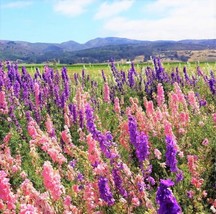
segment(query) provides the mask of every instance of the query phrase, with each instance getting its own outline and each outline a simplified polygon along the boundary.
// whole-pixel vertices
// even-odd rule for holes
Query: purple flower
[[[74,73],[74,79],[77,86],[78,84],[78,74],[76,73]]]
[[[78,181],[82,181],[84,178],[83,174],[82,173],[78,173],[77,178]]]
[[[70,166],[74,168],[76,165],[77,161],[74,159],[69,162]]]
[[[84,125],[84,119],[83,112],[81,109],[79,112],[79,124],[81,129],[83,129]]]
[[[114,168],[112,171],[112,174],[113,178],[116,188],[120,194],[124,197],[128,197],[126,196],[128,195],[126,190],[124,189],[122,180],[117,169]]]
[[[76,123],[77,119],[77,114],[76,105],[71,103],[69,105],[69,109],[70,113],[72,116],[73,123]]]
[[[136,136],[136,141],[135,145],[136,151],[136,155],[139,161],[140,162],[141,162],[148,158],[149,152],[148,137],[142,132]]]
[[[114,158],[110,151],[110,148],[113,144],[114,143],[110,140],[113,138],[111,134],[111,133],[102,134],[97,128],[94,122],[93,110],[89,104],[87,104],[86,107],[85,111],[86,119],[86,125],[87,129],[92,135],[93,139],[99,142],[100,148],[104,155],[108,158]]]
[[[104,200],[104,201],[108,203],[109,206],[113,205],[115,201],[114,199],[108,183],[108,179],[102,176],[101,175],[98,181],[98,185],[100,194],[100,198]]]
[[[106,78],[103,70],[102,71],[102,75],[104,82],[106,82]]]
[[[209,84],[210,90],[214,96],[216,93],[216,80],[212,78],[212,79],[209,80]]]
[[[128,123],[129,127],[130,139],[131,144],[135,146],[136,142],[137,130],[137,122],[136,120],[133,116],[129,115],[128,121],[129,119],[129,125]]]
[[[134,68],[134,64],[132,62],[131,64],[131,68],[128,72],[128,79],[129,85],[131,88],[135,85],[134,76],[135,74],[136,76],[136,72]]]
[[[183,180],[184,178],[184,176],[183,171],[179,171],[176,175],[176,181],[177,183]]]
[[[166,136],[166,164],[169,168],[170,167],[171,172],[177,172],[178,168],[177,167],[177,161],[176,157],[177,153],[177,150],[175,146],[175,140],[170,136]]]
[[[181,214],[182,212],[181,208],[178,203],[172,192],[169,188],[170,187],[174,185],[174,184],[175,183],[168,179],[169,180],[165,180],[161,179],[160,182],[160,184],[156,194],[156,201],[159,206],[160,206],[158,211],[156,212],[159,214]]]

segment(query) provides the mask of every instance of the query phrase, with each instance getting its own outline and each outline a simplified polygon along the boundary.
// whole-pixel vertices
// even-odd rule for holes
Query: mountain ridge
[[[179,59],[177,51],[186,50],[184,51],[216,49],[216,39],[206,39],[194,40],[188,39],[176,41],[170,40],[160,40],[154,41],[138,40],[116,37],[107,37],[103,38],[99,37],[98,38],[92,39],[82,44],[72,40],[60,43],[51,43],[37,42],[33,43],[25,41],[20,41],[0,40],[0,60],[18,60],[29,63],[40,63],[46,61],[59,61],[63,63],[98,62],[103,62],[113,58],[119,59],[126,58],[134,59],[137,55],[143,55],[146,59],[155,54],[169,54],[169,57]]]

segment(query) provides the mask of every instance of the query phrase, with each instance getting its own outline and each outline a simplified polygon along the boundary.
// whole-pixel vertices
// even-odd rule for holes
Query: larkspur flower
[[[110,206],[114,204],[115,200],[113,197],[113,195],[111,191],[109,186],[108,179],[106,177],[100,176],[99,180],[98,181],[98,185],[100,194],[100,198],[102,199]]]
[[[159,214],[181,214],[182,212],[181,208],[169,187],[173,186],[174,184],[175,183],[170,180],[165,180],[161,179],[160,182],[160,184],[157,190],[156,199],[156,201],[159,206],[159,208],[157,212]]]
[[[166,165],[170,167],[171,172],[177,172],[178,168],[177,166],[177,162],[178,162],[176,158],[177,152],[175,140],[170,136],[166,136]]]

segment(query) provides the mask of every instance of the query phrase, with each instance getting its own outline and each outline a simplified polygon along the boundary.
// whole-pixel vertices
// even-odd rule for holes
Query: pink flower
[[[137,197],[133,197],[132,200],[132,204],[137,207],[138,206],[140,205],[140,202],[138,198]]]
[[[15,204],[16,200],[15,196],[11,190],[10,183],[9,184],[9,179],[7,177],[7,173],[6,175],[5,171],[1,170],[0,173],[0,200],[2,200],[6,205],[7,203],[7,208],[11,210],[16,208]]]
[[[160,151],[158,149],[154,149],[154,153],[155,157],[159,160],[161,159],[161,155],[162,155]]]
[[[163,104],[165,100],[164,91],[163,87],[161,83],[159,83],[157,87],[157,103],[160,108]]]
[[[53,169],[51,163],[48,161],[46,161],[43,166],[42,177],[43,175],[43,180],[45,188],[49,191],[54,201],[58,200],[63,192],[64,189],[62,185],[61,184],[61,178],[58,172]]]
[[[110,95],[109,86],[107,82],[104,84],[104,102],[105,102],[109,103],[110,101]]]
[[[39,101],[40,87],[38,83],[36,81],[34,84],[35,98],[36,109],[37,108],[39,108],[39,103],[40,105]]]
[[[214,122],[216,125],[216,114],[215,112],[212,116]]]
[[[203,190],[202,195],[205,199],[207,196],[207,191],[205,190]]]
[[[26,179],[27,177],[27,175],[23,170],[20,174],[20,175],[22,179]]]
[[[153,116],[154,112],[154,106],[152,101],[150,101],[144,100],[144,104],[146,109],[146,113],[148,117],[149,117]]]
[[[205,138],[202,142],[203,147],[204,146],[208,146],[209,142],[207,138]]]
[[[64,205],[69,207],[71,203],[71,198],[68,194],[64,199]]]
[[[0,113],[4,114],[8,114],[8,105],[6,100],[5,93],[4,91],[0,91]]]
[[[32,205],[30,204],[21,204],[20,213],[18,214],[34,214],[38,213],[38,209]]]
[[[193,177],[191,181],[191,185],[192,184],[198,189],[201,187],[204,181],[204,180],[199,178]]]
[[[119,98],[117,96],[114,100],[114,111],[118,114],[122,113],[121,112],[121,110],[119,102]]]
[[[4,143],[8,143],[10,140],[12,135],[13,134],[9,133],[4,137],[3,141]]]
[[[90,162],[92,165],[97,164],[101,162],[100,155],[100,153],[97,147],[96,142],[92,137],[90,133],[87,137],[88,151],[88,158]]]
[[[193,110],[195,110],[198,114],[199,112],[199,105],[196,99],[194,91],[189,91],[188,94],[188,99],[189,103]]]
[[[184,156],[184,155],[183,151],[181,151],[178,153],[179,157],[183,158]]]
[[[197,156],[193,155],[187,155],[188,165],[189,170],[190,172],[193,176],[197,176],[197,174],[198,174],[196,170],[197,166],[196,167]]]

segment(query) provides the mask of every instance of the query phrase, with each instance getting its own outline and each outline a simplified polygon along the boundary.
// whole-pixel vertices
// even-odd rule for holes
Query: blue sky
[[[170,40],[193,39],[216,39],[216,0],[104,0],[12,0],[0,0],[0,40],[28,41],[31,42],[45,42],[60,43],[66,41],[73,40],[80,43],[84,43],[91,39],[98,37],[108,37],[112,36],[143,40]]]

